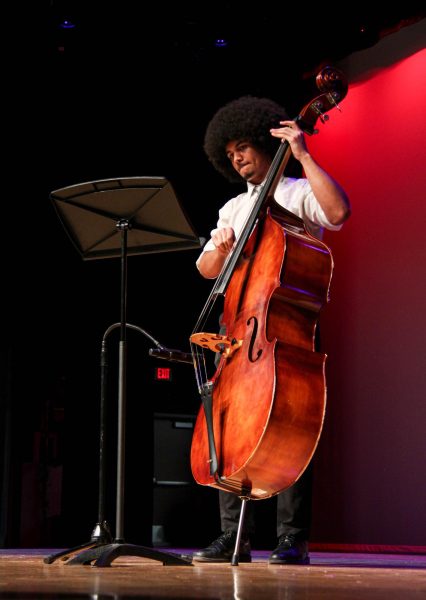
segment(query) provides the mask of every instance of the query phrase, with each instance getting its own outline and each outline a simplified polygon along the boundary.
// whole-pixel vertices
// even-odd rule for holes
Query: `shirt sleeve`
[[[297,179],[284,177],[277,189],[275,196],[276,200],[286,208],[298,216],[303,219],[308,231],[315,236],[321,239],[324,228],[336,231],[341,229],[342,225],[334,225],[330,223],[326,217],[324,212],[314,195],[310,185],[306,178]]]
[[[319,203],[315,197],[308,181],[304,180],[302,181],[306,181],[306,185],[308,189],[305,198],[303,205],[305,216],[304,218],[305,222],[307,219],[312,223],[320,226],[330,230],[337,231],[342,228],[342,224],[338,225],[334,225],[329,222],[322,208]]]
[[[226,227],[232,227],[232,220],[231,220],[233,201],[235,199],[231,199],[219,210],[218,219],[216,227],[210,233],[210,239],[206,243],[203,248],[203,249],[196,262],[196,265],[199,270],[199,264],[201,259],[205,252],[214,250],[215,246],[212,241],[211,236],[219,229]]]

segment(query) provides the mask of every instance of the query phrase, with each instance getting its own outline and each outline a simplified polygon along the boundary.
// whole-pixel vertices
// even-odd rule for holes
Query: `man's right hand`
[[[218,251],[226,256],[232,251],[234,245],[235,239],[235,234],[233,228],[227,227],[216,230],[212,235],[212,240],[215,246]]]

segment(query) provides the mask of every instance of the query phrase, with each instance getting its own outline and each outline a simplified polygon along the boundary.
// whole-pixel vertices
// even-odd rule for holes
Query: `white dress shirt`
[[[274,196],[276,202],[291,212],[302,218],[308,231],[317,238],[322,239],[324,228],[337,231],[341,229],[342,225],[332,225],[327,219],[323,210],[314,196],[308,180],[304,178],[296,179],[283,176],[278,183]],[[212,236],[219,228],[230,227],[234,230],[237,240],[257,197],[257,192],[260,187],[247,182],[247,191],[229,200],[219,211],[219,216],[216,228],[210,232]],[[196,263],[197,267],[204,252],[214,250],[215,247],[211,238],[205,245]]]

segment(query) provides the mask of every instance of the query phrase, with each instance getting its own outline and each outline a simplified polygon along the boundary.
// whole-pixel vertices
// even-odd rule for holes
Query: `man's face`
[[[254,184],[259,184],[264,180],[271,162],[268,156],[257,149],[247,141],[241,140],[228,142],[226,146],[226,153],[228,158],[231,162],[234,169],[247,181]]]

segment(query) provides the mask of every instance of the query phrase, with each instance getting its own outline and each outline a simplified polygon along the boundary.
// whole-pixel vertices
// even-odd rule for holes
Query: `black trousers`
[[[298,539],[308,541],[310,532],[311,519],[312,477],[312,462],[294,485],[277,495],[277,536],[292,534]],[[238,529],[238,525],[241,506],[241,500],[236,494],[219,491],[219,501],[222,532],[228,529],[235,531]],[[254,533],[255,527],[255,505],[257,501],[248,501],[245,515],[244,532],[248,535]]]

